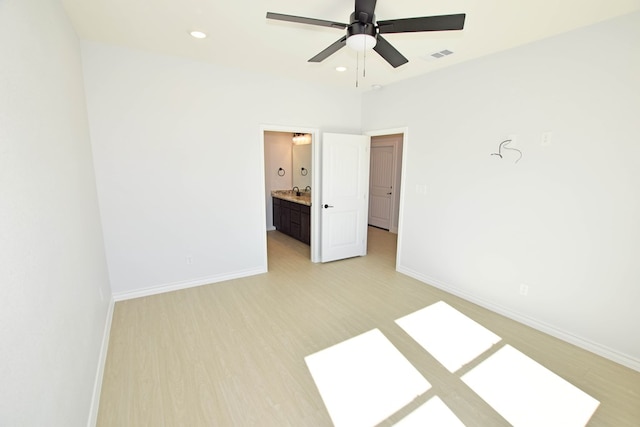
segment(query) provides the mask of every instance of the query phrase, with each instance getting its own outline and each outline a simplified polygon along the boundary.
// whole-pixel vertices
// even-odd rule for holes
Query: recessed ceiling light
[[[190,34],[192,37],[200,39],[203,39],[207,37],[206,33],[199,31],[191,31]]]
[[[336,66],[336,71],[341,72],[343,72],[347,70],[347,68],[343,66],[338,66],[337,68]]]

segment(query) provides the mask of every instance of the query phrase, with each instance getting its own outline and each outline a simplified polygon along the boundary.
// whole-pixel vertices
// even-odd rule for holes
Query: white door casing
[[[322,184],[320,201],[321,223],[321,261],[326,262],[358,256],[366,256],[367,244],[367,226],[369,171],[369,153],[370,137],[361,135],[351,135],[324,133],[322,143]]]
[[[368,223],[374,226],[389,230],[391,226],[392,200],[395,162],[393,145],[377,145],[371,144],[371,151],[370,174],[369,200],[369,208]]]

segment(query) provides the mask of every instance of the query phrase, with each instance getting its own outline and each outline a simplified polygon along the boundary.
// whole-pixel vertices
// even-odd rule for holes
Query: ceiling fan
[[[336,22],[318,19],[267,12],[266,18],[312,25],[322,26],[346,30],[347,34],[307,61],[319,63],[346,45],[358,51],[362,51],[372,48],[386,60],[389,64],[395,68],[409,62],[406,58],[385,39],[380,34],[417,32],[463,30],[466,14],[458,14],[410,18],[380,21],[375,20],[375,13],[376,0],[355,0],[355,10],[350,17],[350,24]]]

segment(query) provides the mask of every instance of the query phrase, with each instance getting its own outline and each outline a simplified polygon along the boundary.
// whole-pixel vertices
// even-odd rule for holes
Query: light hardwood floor
[[[98,426],[331,426],[331,420],[305,362],[304,357],[375,328],[379,329],[433,386],[430,390],[381,424],[391,425],[432,396],[438,395],[466,426],[508,426],[507,422],[459,379],[469,366],[452,375],[395,324],[394,320],[441,300],[502,337],[500,345],[509,344],[548,368],[601,402],[590,422],[590,426],[640,426],[640,373],[607,360],[417,281],[395,271],[396,235],[370,227],[368,256],[324,264],[314,264],[309,261],[309,247],[276,231],[268,233],[269,273],[190,289],[119,302],[115,307],[100,403]]]

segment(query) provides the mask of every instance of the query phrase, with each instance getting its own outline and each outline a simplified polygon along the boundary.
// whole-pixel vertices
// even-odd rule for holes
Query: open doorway
[[[400,242],[401,218],[403,163],[404,154],[407,144],[408,128],[396,128],[368,132],[365,134],[371,137],[371,151],[368,224],[373,227],[379,228],[398,235],[396,242]]]
[[[369,200],[368,224],[397,234],[398,230],[399,207],[400,199],[403,134],[371,136],[370,167]]]
[[[318,130],[298,127],[262,126],[261,131],[264,169],[265,233],[277,229],[292,235],[308,244],[311,261],[317,262],[317,219],[318,215],[313,213],[316,209],[314,203],[318,177],[314,174],[316,157],[315,153],[317,144]],[[293,211],[289,207],[299,207],[290,203],[294,199],[300,199],[303,203],[300,210],[295,210],[294,215],[296,222],[286,228],[282,228],[280,209],[280,202],[287,204],[287,212]],[[281,198],[274,199],[273,192],[280,193]],[[304,225],[298,222],[304,221]]]

